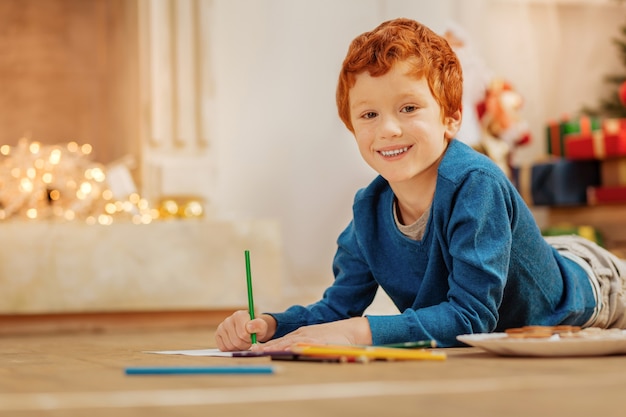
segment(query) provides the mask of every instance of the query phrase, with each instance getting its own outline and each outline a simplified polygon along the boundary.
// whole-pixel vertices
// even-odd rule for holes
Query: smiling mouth
[[[392,150],[380,151],[379,152],[382,156],[386,157],[390,157],[397,156],[406,152],[409,150],[409,146],[401,148]]]

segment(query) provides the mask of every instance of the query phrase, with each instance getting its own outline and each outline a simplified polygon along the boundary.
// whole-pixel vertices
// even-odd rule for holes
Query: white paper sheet
[[[223,352],[216,348],[212,348],[210,349],[182,350],[155,351],[145,351],[144,353],[164,354],[171,355],[201,356],[224,357],[232,357],[238,352]],[[247,352],[246,350],[241,352]]]

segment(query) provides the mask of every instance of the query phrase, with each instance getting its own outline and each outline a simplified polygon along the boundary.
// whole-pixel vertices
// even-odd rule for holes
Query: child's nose
[[[380,134],[381,138],[386,139],[391,139],[400,136],[402,131],[400,124],[396,117],[388,116],[382,118],[382,121],[380,130]]]

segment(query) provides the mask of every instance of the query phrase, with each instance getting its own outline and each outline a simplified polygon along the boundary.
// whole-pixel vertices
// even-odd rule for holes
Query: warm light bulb
[[[29,151],[30,149],[31,154],[35,155],[35,154],[39,153],[39,152],[41,148],[41,144],[38,142],[32,142],[29,146]]]
[[[109,214],[113,214],[117,212],[117,208],[115,204],[113,203],[107,203],[105,206],[105,211]]]
[[[185,207],[184,212],[185,217],[191,218],[196,217],[201,217],[203,214],[203,209],[202,205],[198,202],[194,201],[188,203]]]
[[[27,193],[29,193],[33,191],[33,183],[27,178],[22,178],[20,181],[20,191]]]
[[[145,199],[140,199],[137,203],[137,205],[140,210],[144,210],[148,208],[149,208],[149,204],[147,200]]]
[[[112,224],[113,220],[111,216],[103,214],[102,214],[98,216],[98,223],[102,225],[108,225]]]
[[[51,190],[49,194],[49,198],[54,201],[55,201],[59,200],[60,196],[60,194],[59,190]]]
[[[161,207],[164,213],[164,214],[173,216],[177,214],[179,209],[177,202],[173,200],[165,200],[161,202]]]
[[[49,157],[49,161],[52,165],[56,165],[59,164],[61,157],[61,152],[59,149],[56,149],[52,150]]]
[[[81,152],[86,155],[89,155],[92,151],[92,146],[89,144],[83,144],[80,148]]]
[[[82,182],[80,186],[80,190],[83,194],[87,195],[90,194],[93,188],[92,189],[92,184],[88,182]]]
[[[73,141],[67,144],[67,149],[71,152],[73,153],[78,151],[79,147],[77,143]]]
[[[106,176],[103,170],[97,167],[96,167],[91,170],[91,175],[93,179],[97,182],[104,182],[106,178]]]

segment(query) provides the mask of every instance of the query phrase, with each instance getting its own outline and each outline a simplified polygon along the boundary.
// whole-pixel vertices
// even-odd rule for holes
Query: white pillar
[[[210,43],[207,37],[211,20],[212,0],[139,0],[140,77],[142,160],[142,192],[149,199],[154,201],[166,196],[179,195],[190,195],[202,198],[210,205],[214,179],[213,162],[209,151],[211,115],[210,108],[213,102],[211,61],[208,56]]]

